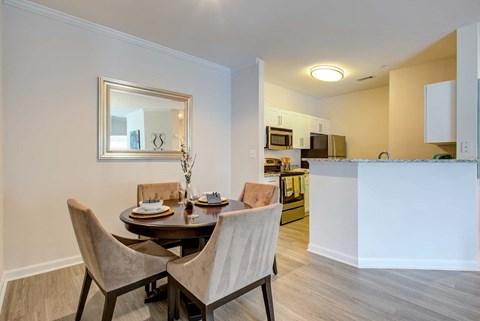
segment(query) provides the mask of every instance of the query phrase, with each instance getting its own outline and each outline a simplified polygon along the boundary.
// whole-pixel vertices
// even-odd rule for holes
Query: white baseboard
[[[393,269],[408,269],[431,270],[441,270],[464,271],[479,271],[479,264],[475,261],[446,260],[427,260],[405,259],[388,258],[384,259],[358,258],[358,268],[370,268]]]
[[[44,273],[66,267],[82,263],[82,259],[80,255],[76,255],[78,256],[74,256],[56,260],[46,262],[32,265],[16,269],[7,270],[4,273],[5,280],[8,281],[31,276],[38,274]]]
[[[7,284],[7,282],[5,278],[5,273],[2,273],[0,280],[0,315],[2,310],[5,295]]]
[[[312,253],[332,259],[352,266],[357,267],[358,267],[358,262],[357,258],[350,255],[331,250],[309,243],[308,248],[307,250]]]
[[[471,271],[480,271],[480,265],[475,261],[445,260],[424,260],[389,258],[382,259],[370,258],[357,258],[352,256],[315,245],[309,243],[308,248],[309,252],[335,260],[346,264],[360,268],[379,269],[410,269],[433,270]]]
[[[16,269],[6,270],[2,275],[0,279],[0,314],[2,309],[6,290],[8,281],[12,281],[13,280],[31,276],[38,274],[44,273],[59,269],[78,264],[83,263],[83,261],[80,255],[76,255],[78,256],[74,256],[33,265],[28,266]]]

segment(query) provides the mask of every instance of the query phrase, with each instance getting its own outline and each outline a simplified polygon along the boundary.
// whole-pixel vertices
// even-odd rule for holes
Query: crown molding
[[[227,67],[181,52],[143,39],[117,30],[94,23],[65,13],[54,9],[50,8],[25,0],[3,0],[4,4],[49,18],[77,27],[111,37],[120,40],[148,49],[177,58],[191,62],[222,72],[231,73],[231,69]]]

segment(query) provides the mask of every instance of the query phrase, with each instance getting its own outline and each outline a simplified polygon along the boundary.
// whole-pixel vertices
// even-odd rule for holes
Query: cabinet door
[[[310,117],[309,122],[309,130],[311,133],[324,134],[329,134],[330,130],[330,121],[326,119],[315,117]]]
[[[425,106],[424,125],[425,143],[443,144],[454,143],[456,142],[456,81],[446,81],[425,86]]]
[[[280,115],[280,111],[276,109],[272,108],[268,108],[266,109],[265,118],[265,126],[280,127],[281,120]]]
[[[282,110],[279,110],[279,125],[278,127],[289,129],[293,129],[294,124],[295,120],[295,115],[290,112]]]
[[[330,134],[330,121],[327,119],[321,119],[320,122],[321,122],[322,132],[320,133],[325,134]]]
[[[295,113],[290,113],[290,122],[292,126],[293,132],[293,149],[305,149],[309,148],[309,141],[310,143],[309,137],[310,133],[309,132],[309,117],[303,114]]]

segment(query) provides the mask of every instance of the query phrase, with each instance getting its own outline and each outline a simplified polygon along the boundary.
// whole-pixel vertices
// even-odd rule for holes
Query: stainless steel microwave
[[[266,126],[266,149],[278,150],[293,149],[293,130],[289,129],[274,127]]]

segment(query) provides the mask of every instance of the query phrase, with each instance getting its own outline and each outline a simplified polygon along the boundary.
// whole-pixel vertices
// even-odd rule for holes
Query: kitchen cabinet
[[[308,129],[309,127],[309,116],[307,115],[296,113],[292,113],[290,116],[293,132],[293,149],[306,149],[310,148],[310,138],[309,140],[310,133]]]
[[[292,116],[290,112],[278,109],[272,108],[268,108],[266,109],[265,118],[265,125],[268,126],[276,127],[285,128],[291,129],[293,121],[292,120]]]
[[[424,96],[425,101],[424,108],[424,139],[425,143],[440,144],[450,144],[456,142],[456,81],[452,80],[433,84],[426,85],[424,91],[425,95]]]
[[[329,134],[330,128],[330,121],[326,119],[315,117],[310,117],[309,120],[309,132],[311,133],[324,134]]]

